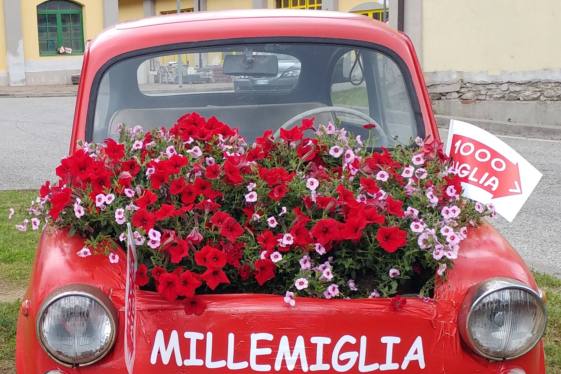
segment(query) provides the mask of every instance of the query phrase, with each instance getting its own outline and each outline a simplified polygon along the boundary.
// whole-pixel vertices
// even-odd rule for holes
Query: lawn
[[[25,285],[30,271],[38,236],[37,232],[30,232],[22,233],[15,230],[14,226],[17,222],[17,214],[12,220],[8,220],[8,210],[12,207],[20,211],[28,207],[36,193],[32,191],[0,191],[0,291],[9,289],[21,291]],[[544,274],[534,273],[537,281],[542,289],[546,292],[549,323],[545,338],[545,345],[548,368],[548,373],[561,374],[561,280]],[[13,365],[15,342],[15,326],[19,304],[16,300],[8,302],[0,302],[0,373],[14,373]]]

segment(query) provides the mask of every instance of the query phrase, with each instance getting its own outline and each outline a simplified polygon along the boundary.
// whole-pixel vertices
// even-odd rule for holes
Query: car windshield
[[[93,100],[95,107],[93,121],[89,119],[88,140],[99,142],[108,137],[117,137],[120,125],[140,126],[146,129],[172,125],[184,113],[197,112],[206,117],[214,116],[236,129],[250,142],[267,130],[277,131],[282,127],[289,128],[300,123],[303,118],[314,118],[315,124],[332,123],[352,131],[355,135],[370,136],[367,124],[375,124],[373,133],[379,146],[391,146],[397,143],[408,144],[415,136],[422,136],[423,127],[409,77],[399,59],[377,49],[338,44],[311,42],[292,43],[253,43],[162,51],[124,59],[111,65],[103,74]]]

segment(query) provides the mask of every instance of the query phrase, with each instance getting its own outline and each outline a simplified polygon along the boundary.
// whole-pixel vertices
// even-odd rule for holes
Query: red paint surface
[[[263,295],[203,295],[209,306],[202,316],[186,316],[180,303],[168,303],[152,292],[141,291],[137,293],[137,331],[135,373],[174,372],[197,373],[226,372],[222,369],[207,370],[195,367],[151,366],[149,359],[156,330],[161,329],[168,333],[172,330],[205,332],[212,331],[215,335],[213,359],[225,358],[225,333],[236,333],[236,359],[248,359],[248,337],[255,332],[268,332],[274,335],[276,345],[282,335],[287,335],[292,345],[297,335],[339,337],[347,333],[358,338],[363,335],[373,342],[383,336],[399,336],[404,344],[395,345],[394,356],[399,364],[416,335],[423,337],[426,367],[422,372],[414,361],[405,372],[446,373],[505,373],[511,368],[522,368],[528,373],[545,373],[542,343],[519,359],[501,363],[490,362],[468,351],[461,341],[457,327],[457,312],[469,287],[491,277],[502,276],[518,279],[536,289],[536,285],[528,269],[515,251],[491,226],[485,225],[470,232],[467,240],[463,241],[459,257],[446,282],[438,285],[434,300],[425,301],[411,297],[400,311],[393,311],[390,299],[360,300],[325,300],[298,298],[296,308],[286,307],[281,296]],[[81,259],[75,253],[84,245],[81,239],[68,236],[66,232],[48,229],[40,240],[29,287],[24,298],[29,300],[29,316],[20,316],[18,323],[16,359],[18,373],[41,373],[58,368],[64,373],[125,373],[124,350],[124,318],[125,254],[121,252],[119,265],[110,264],[106,256],[96,255]],[[366,41],[379,44],[391,49],[403,59],[410,70],[427,132],[431,139],[440,140],[420,68],[408,38],[364,17],[328,12],[237,12],[208,13],[143,20],[104,33],[89,45],[85,53],[81,81],[76,104],[72,143],[84,138],[88,100],[95,72],[110,59],[125,52],[153,46],[193,41],[272,36],[321,37]],[[35,318],[43,300],[56,288],[73,283],[89,284],[101,288],[110,298],[119,312],[119,332],[115,346],[105,358],[95,365],[78,369],[65,368],[49,358],[38,344],[35,329]],[[381,351],[375,348],[367,353],[368,362],[383,362],[385,350]],[[181,338],[182,355],[188,353],[188,342]],[[262,358],[263,363],[275,359],[273,355]],[[204,353],[204,344],[200,342],[199,354]],[[309,362],[316,357],[311,353]],[[331,348],[326,348],[327,358]]]
[[[186,316],[180,303],[168,303],[155,293],[144,291],[137,292],[137,331],[135,373],[170,372],[200,373],[225,372],[222,368],[211,370],[199,367],[177,367],[173,365],[151,365],[149,360],[156,331],[161,328],[168,335],[175,329],[181,336],[185,331],[214,332],[213,359],[225,359],[227,332],[236,334],[236,360],[249,360],[249,335],[256,332],[268,332],[276,336],[272,346],[277,345],[281,335],[287,335],[292,345],[297,336],[327,336],[337,340],[341,335],[367,336],[368,341],[377,342],[381,336],[399,336],[403,342],[394,347],[395,362],[400,363],[416,336],[423,337],[426,368],[422,371],[414,361],[405,372],[448,373],[500,373],[507,368],[521,367],[528,373],[544,373],[543,347],[541,343],[529,353],[518,359],[501,363],[490,362],[470,352],[462,343],[457,327],[457,313],[468,287],[490,277],[504,276],[520,280],[535,289],[536,285],[530,273],[518,255],[504,239],[488,224],[469,232],[469,238],[464,241],[454,268],[449,273],[447,282],[438,285],[434,300],[424,301],[418,298],[410,298],[400,311],[391,309],[391,299],[359,300],[325,300],[298,298],[296,308],[287,307],[278,295],[213,295],[203,296],[208,303],[208,309],[200,316]],[[71,283],[82,283],[100,287],[109,295],[119,312],[119,333],[116,344],[108,356],[95,365],[77,370],[63,368],[64,372],[97,373],[122,373],[125,369],[124,354],[124,302],[125,254],[120,252],[121,260],[117,265],[110,264],[106,256],[99,255],[79,259],[75,254],[84,244],[77,238],[71,238],[63,230],[43,234],[35,263],[31,285],[26,295],[30,302],[29,317],[20,317],[18,324],[17,349],[18,373],[32,373],[43,372],[60,366],[49,358],[38,344],[35,333],[35,317],[42,301],[53,289]],[[385,345],[368,343],[367,362],[385,362]],[[189,342],[181,337],[180,342],[183,359],[188,358]],[[197,348],[199,357],[204,357],[205,343],[199,342]],[[259,363],[269,363],[275,359],[274,355],[261,357]],[[314,359],[315,347],[308,344],[310,362]],[[329,358],[332,346],[324,352]],[[240,369],[241,373],[253,371]]]

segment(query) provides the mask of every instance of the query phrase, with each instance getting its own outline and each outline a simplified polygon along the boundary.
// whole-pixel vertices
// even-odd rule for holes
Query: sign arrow
[[[462,135],[454,134],[452,138],[452,146],[450,150],[450,155],[458,172],[459,177],[462,178],[462,182],[478,187],[490,193],[494,199],[522,194],[519,165],[513,162],[492,148],[472,138]]]

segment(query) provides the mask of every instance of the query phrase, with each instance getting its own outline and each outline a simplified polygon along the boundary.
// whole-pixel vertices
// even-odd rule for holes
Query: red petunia
[[[404,216],[403,206],[403,202],[401,200],[397,200],[392,198],[389,194],[386,200],[386,211],[390,214],[395,216],[401,218]]]
[[[134,212],[132,218],[132,222],[133,226],[143,228],[147,232],[154,227],[156,220],[155,215],[147,210],[142,208]]]
[[[180,285],[178,294],[181,296],[187,297],[189,298],[194,297],[196,289],[202,284],[201,280],[199,279],[198,275],[188,270],[186,270],[179,275],[179,281]]]
[[[250,277],[252,274],[252,270],[250,266],[246,264],[242,264],[238,269],[238,272],[241,280],[243,281],[247,281]]]
[[[338,239],[339,235],[339,231],[340,223],[334,219],[330,218],[325,218],[327,219],[322,219],[316,222],[316,224],[312,227],[311,232],[313,236],[318,242],[324,246],[328,244],[332,241]]]
[[[218,211],[210,218],[210,222],[214,225],[218,227],[222,227],[222,226],[227,219],[232,217],[229,214],[222,211]]]
[[[218,268],[210,268],[201,275],[201,279],[204,280],[207,285],[211,290],[215,290],[220,284],[230,284],[230,281],[224,271]]]
[[[380,189],[377,184],[376,181],[370,178],[361,177],[360,180],[360,184],[363,189],[368,193],[372,195],[377,194],[380,190]]]
[[[366,206],[366,207],[362,209],[361,214],[364,219],[369,223],[373,223],[381,225],[384,224],[385,218],[383,215],[379,214],[376,208],[372,206]]]
[[[272,251],[278,243],[278,236],[275,236],[270,230],[266,230],[257,236],[257,241],[262,248],[266,250]]]
[[[209,198],[212,193],[212,186],[210,182],[201,178],[196,178],[194,182],[195,193],[202,195],[208,198]]]
[[[139,173],[141,169],[139,164],[138,163],[135,159],[130,159],[121,162],[121,171],[125,171],[129,173],[130,173],[130,175],[134,177],[135,176]]]
[[[260,259],[255,261],[254,266],[255,274],[255,278],[259,285],[261,286],[269,280],[275,277],[275,271],[276,267],[274,263],[270,259],[266,258],[267,259]]]
[[[205,172],[205,177],[209,179],[217,179],[220,175],[220,168],[218,164],[207,165]]]
[[[64,188],[60,189],[53,189],[51,198],[50,203],[51,201],[51,208],[49,211],[49,215],[55,220],[57,219],[64,208],[71,202],[72,190],[69,188]]]
[[[226,253],[214,247],[207,245],[197,252],[196,252],[194,256],[196,264],[200,266],[204,266],[208,268],[214,268],[221,269],[226,265],[227,259]]]
[[[390,227],[380,227],[377,232],[376,237],[377,241],[384,250],[389,253],[393,253],[402,247],[406,245],[407,241],[407,232],[403,230],[396,226]]]
[[[176,212],[175,207],[169,204],[162,204],[160,208],[156,211],[154,212],[155,216],[156,221],[162,221],[169,218],[174,216]]]
[[[46,181],[41,187],[39,191],[39,195],[41,198],[45,198],[51,191],[50,181]]]
[[[230,159],[227,159],[224,163],[224,172],[225,174],[224,179],[226,183],[233,185],[237,185],[242,183],[243,179],[240,171],[237,165],[233,163]]]
[[[238,237],[242,235],[244,231],[243,227],[233,218],[231,217],[226,219],[224,223],[220,228],[220,234],[231,242],[236,241]]]
[[[141,208],[146,208],[151,205],[155,203],[157,201],[158,197],[156,194],[149,190],[145,190],[142,196],[139,198],[135,200],[135,205]]]
[[[183,204],[190,204],[194,202],[198,197],[199,196],[196,191],[195,187],[191,184],[187,184],[183,189],[183,190],[181,194],[181,200]]]
[[[184,309],[186,314],[189,315],[193,314],[197,315],[197,316],[202,314],[206,308],[206,303],[202,301],[203,300],[199,297],[195,296],[196,297],[186,298],[184,302]]]
[[[166,272],[165,269],[159,266],[155,266],[150,272],[153,279],[157,282],[159,281],[159,279],[160,275]]]
[[[287,194],[288,190],[287,186],[284,184],[279,184],[272,188],[268,195],[271,199],[275,201],[279,201]]]
[[[172,241],[164,247],[164,250],[170,255],[170,259],[171,263],[176,264],[180,262],[188,253],[188,245],[187,241],[182,239],[177,238]]]
[[[362,236],[363,231],[367,224],[367,222],[363,217],[359,216],[353,216],[347,220],[344,224],[340,234],[341,239],[348,240],[360,240]]]
[[[148,269],[146,265],[144,264],[140,264],[137,269],[136,274],[135,283],[140,287],[144,286],[149,283]]]
[[[123,144],[119,144],[114,140],[110,138],[109,138],[104,141],[106,146],[104,150],[106,155],[113,161],[119,161],[124,157],[125,153],[125,148]]]
[[[177,299],[180,289],[180,281],[178,275],[175,273],[162,273],[159,277],[157,290],[160,295],[165,299],[170,302],[172,302]]]
[[[170,184],[170,194],[174,195],[178,195],[182,193],[186,186],[186,184],[185,179],[180,177],[180,178],[172,180]]]

